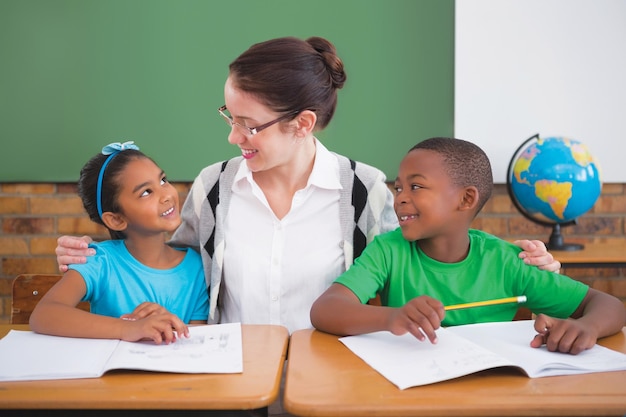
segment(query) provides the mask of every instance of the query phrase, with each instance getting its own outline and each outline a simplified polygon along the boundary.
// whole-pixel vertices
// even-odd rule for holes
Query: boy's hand
[[[542,314],[538,314],[534,325],[535,329],[539,334],[535,336],[530,345],[535,348],[545,345],[549,351],[576,354],[591,348],[596,344],[598,336],[597,332],[594,327],[587,325],[580,320],[572,319],[558,319]]]
[[[429,296],[420,296],[411,300],[402,307],[394,309],[389,318],[388,328],[390,332],[396,335],[401,335],[408,332],[415,336],[419,341],[424,341],[426,337],[433,343],[437,343],[437,337],[435,331],[439,326],[445,315],[444,305],[439,301]]]
[[[176,315],[169,313],[164,313],[160,314],[154,314],[139,320],[127,320],[123,322],[122,333],[120,339],[127,341],[134,342],[142,340],[152,340],[157,344],[163,343],[168,344],[175,342],[177,338],[184,337],[189,337],[189,332],[188,328]]]

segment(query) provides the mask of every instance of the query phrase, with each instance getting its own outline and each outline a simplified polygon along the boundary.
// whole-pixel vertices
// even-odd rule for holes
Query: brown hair
[[[334,114],[337,101],[337,90],[343,87],[346,77],[341,59],[337,56],[335,46],[324,38],[312,37],[305,41],[294,37],[284,37],[270,40],[253,45],[230,64],[229,68],[231,78],[236,88],[253,95],[273,110],[280,113],[298,112],[304,110],[316,111],[317,119],[316,129],[321,130],[328,125]]]

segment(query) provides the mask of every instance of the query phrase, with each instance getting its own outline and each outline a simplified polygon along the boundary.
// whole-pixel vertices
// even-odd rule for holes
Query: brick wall
[[[91,221],[86,215],[80,199],[77,195],[76,184],[22,183],[0,184],[0,323],[10,322],[11,300],[11,286],[13,278],[20,273],[59,273],[54,252],[58,237],[62,235],[88,235],[97,240],[109,239],[108,231],[103,227]],[[183,198],[187,195],[190,183],[174,184]]]
[[[576,225],[564,227],[560,230],[566,243],[615,242],[626,239],[626,184],[603,184],[602,194],[591,210],[579,219]],[[524,218],[515,208],[508,195],[505,185],[496,185],[494,193],[472,226],[509,240],[526,238],[547,241],[551,232],[551,228],[538,225]],[[612,294],[626,302],[626,268],[563,268],[560,272],[585,283],[596,289]]]
[[[85,214],[74,184],[22,183],[0,184],[0,323],[8,323],[10,316],[12,278],[21,273],[58,273],[54,251],[59,235],[88,235],[98,239],[109,238],[106,230],[90,221]],[[562,232],[567,242],[611,241],[626,238],[626,184],[605,184],[600,198],[591,211],[581,218],[577,225],[563,228]],[[533,223],[518,213],[509,198],[504,185],[497,185],[493,196],[475,221],[473,226],[507,239],[529,238],[547,240],[551,230]],[[626,301],[626,268],[577,269],[561,271],[598,289],[611,293]],[[175,184],[183,199],[189,188],[189,183]]]

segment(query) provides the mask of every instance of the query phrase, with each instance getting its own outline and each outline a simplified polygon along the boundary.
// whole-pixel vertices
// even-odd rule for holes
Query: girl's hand
[[[435,331],[439,326],[445,315],[444,305],[439,301],[429,296],[420,296],[411,300],[402,307],[393,309],[388,322],[388,330],[396,335],[401,335],[408,332],[415,336],[419,341],[424,341],[426,337],[433,343],[437,343],[437,337]]]
[[[534,327],[538,333],[530,343],[531,347],[538,348],[545,344],[549,351],[576,354],[593,347],[596,343],[598,338],[598,334],[594,327],[587,325],[583,321],[574,319],[559,319],[548,316],[544,314],[538,314],[535,321]]]
[[[142,340],[152,340],[157,344],[165,343],[169,344],[182,337],[189,338],[189,332],[188,328],[176,315],[169,313],[163,313],[161,314],[154,314],[142,319],[136,320],[126,320],[122,327],[122,333],[120,339],[127,341],[134,342]]]
[[[148,302],[143,302],[138,306],[134,309],[132,313],[125,314],[121,316],[122,319],[134,321],[143,319],[152,315],[165,314],[170,312],[162,306],[156,303]]]

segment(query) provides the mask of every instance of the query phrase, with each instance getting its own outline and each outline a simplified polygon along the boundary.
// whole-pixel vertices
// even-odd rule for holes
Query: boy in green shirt
[[[368,246],[350,269],[343,274],[314,303],[311,310],[311,322],[319,330],[341,335],[350,335],[386,330],[398,335],[409,332],[422,341],[427,338],[433,343],[437,342],[436,331],[439,327],[480,322],[512,320],[518,308],[518,304],[503,304],[445,312],[446,305],[524,295],[528,298],[525,306],[537,314],[534,327],[538,333],[530,343],[534,348],[545,344],[549,350],[576,354],[593,346],[599,338],[616,333],[626,324],[626,310],[620,300],[562,275],[527,266],[518,258],[519,248],[494,236],[468,228],[491,195],[493,182],[489,159],[478,146],[464,140],[445,138],[433,138],[419,143],[410,150],[401,163],[395,185],[395,210],[401,227],[393,231],[379,236]],[[367,301],[379,294],[383,306],[368,305]]]

